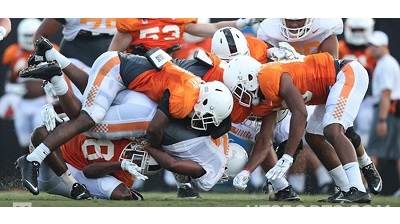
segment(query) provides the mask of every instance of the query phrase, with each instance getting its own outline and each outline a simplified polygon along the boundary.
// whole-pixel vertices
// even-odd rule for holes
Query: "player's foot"
[[[143,201],[144,199],[143,195],[139,192],[132,189],[130,189],[131,193],[132,199],[133,200]]]
[[[289,185],[289,186],[281,190],[276,193],[273,199],[275,201],[299,201],[301,200],[299,196],[294,192],[291,185]]]
[[[364,177],[368,185],[368,188],[370,192],[376,195],[380,193],[382,190],[382,179],[373,163],[370,163],[370,164],[362,168],[361,169]]]
[[[182,185],[178,190],[177,194],[178,198],[187,198],[191,199],[200,198],[200,196],[198,192],[192,187],[186,186],[188,185]]]
[[[38,182],[37,180],[39,173],[39,171],[40,163],[36,161],[29,161],[26,159],[27,155],[22,155],[24,156],[19,157],[14,164],[16,165],[16,167],[21,173],[22,180],[23,184],[32,194],[37,195],[39,194]]]
[[[341,191],[340,188],[337,187],[337,189],[336,193],[335,193],[327,198],[318,200],[318,202],[324,202],[333,203],[334,200],[339,197],[343,197],[343,194],[346,192]]]
[[[42,37],[36,41],[35,44],[35,49],[36,49],[34,54],[29,56],[28,61],[28,66],[37,65],[43,62],[46,62],[47,60],[45,56],[45,52],[53,48],[53,46],[49,40],[43,37]]]
[[[360,191],[355,187],[351,187],[349,191],[344,193],[343,194],[341,197],[339,197],[332,201],[334,203],[370,203],[371,201],[371,197],[369,193]]]
[[[86,187],[86,186],[79,183],[74,183],[72,187],[71,194],[71,198],[78,200],[82,200],[87,199],[89,200],[92,199],[90,193]]]
[[[29,67],[25,68],[19,72],[19,77],[24,78],[32,78],[41,79],[45,80],[50,81],[52,77],[57,76],[61,76],[62,74],[61,68],[58,62],[56,61],[53,61],[49,62],[43,62],[37,65],[27,66]]]

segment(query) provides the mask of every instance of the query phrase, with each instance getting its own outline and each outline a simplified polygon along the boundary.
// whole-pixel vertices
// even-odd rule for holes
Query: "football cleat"
[[[382,179],[373,163],[370,163],[370,164],[362,168],[361,169],[361,170],[366,181],[368,185],[368,188],[370,192],[376,195],[380,193],[382,190]]]
[[[178,190],[177,194],[178,198],[186,198],[191,199],[200,198],[200,196],[198,192],[192,187],[186,186],[188,185],[182,185]]]
[[[343,195],[345,192],[340,190],[340,188],[338,187],[336,187],[337,189],[336,193],[335,193],[327,198],[325,199],[319,199],[318,202],[324,202],[333,203],[336,198],[343,197]]]
[[[343,194],[332,201],[334,203],[370,203],[371,201],[371,197],[369,193],[360,191],[355,187],[351,187],[349,191],[344,193]]]
[[[78,200],[82,200],[86,199],[88,200],[92,199],[90,193],[86,187],[87,186],[78,183],[74,183],[72,187],[71,194],[71,198]]]
[[[38,179],[40,163],[36,161],[30,161],[26,160],[27,154],[18,158],[14,164],[15,164],[17,169],[21,172],[22,181],[23,185],[33,194],[38,196],[39,192],[37,177]]]
[[[144,201],[144,199],[143,195],[139,192],[132,189],[130,189],[131,194],[132,198],[132,200]]]
[[[289,185],[289,186],[275,193],[273,200],[276,201],[299,201],[301,200],[299,196],[294,192],[291,185]]]
[[[56,76],[60,76],[62,75],[62,71],[60,66],[58,62],[56,61],[53,61],[49,62],[43,62],[37,65],[33,65],[23,69],[19,72],[19,77],[24,78],[32,78],[41,79],[45,80],[50,81],[52,77]]]
[[[46,62],[47,60],[45,56],[45,52],[53,48],[53,46],[49,40],[43,37],[42,37],[36,41],[35,44],[35,49],[36,49],[34,54],[29,56],[28,61],[28,66],[37,65],[41,63],[42,62]]]

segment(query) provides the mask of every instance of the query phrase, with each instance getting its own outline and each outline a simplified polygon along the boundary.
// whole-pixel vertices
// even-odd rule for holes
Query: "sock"
[[[350,188],[350,186],[349,181],[345,171],[342,165],[341,165],[327,172],[331,173],[330,174],[335,183],[336,186],[340,188],[341,191],[348,192]]]
[[[357,162],[351,162],[344,165],[343,166],[343,167],[348,178],[350,187],[356,187],[359,191],[366,192],[366,190],[363,184],[359,167]]]
[[[71,61],[55,49],[53,48],[49,50],[48,49],[45,53],[45,56],[48,61],[52,61],[55,60],[60,64],[61,68],[62,69],[63,69],[68,66],[71,62]]]
[[[190,187],[191,188],[192,187],[190,183],[181,183],[177,181],[176,180],[176,184],[178,188],[178,189],[183,186],[185,185]]]
[[[359,167],[362,168],[372,163],[372,161],[369,156],[368,156],[366,152],[364,152],[364,154],[360,157],[358,157],[358,159]]]
[[[281,178],[270,181],[275,192],[285,189],[289,185],[288,181],[284,178],[283,177]]]
[[[72,188],[73,184],[77,182],[76,180],[71,174],[69,170],[66,171],[66,172],[59,177],[63,183],[67,186],[70,191],[72,191]]]
[[[317,185],[320,187],[325,186],[323,185],[328,184],[332,182],[332,178],[329,173],[325,167],[321,165],[316,169],[314,173],[316,177],[317,181]]]
[[[63,77],[59,76],[55,76],[51,78],[51,83],[55,92],[58,95],[56,96],[61,96],[65,94],[68,90],[68,86],[66,81],[65,81]]]
[[[40,163],[45,159],[47,155],[51,153],[50,149],[45,145],[42,142],[35,150],[26,157],[28,161],[36,161]]]
[[[288,175],[287,179],[290,184],[291,184],[294,191],[298,193],[303,193],[305,191],[305,187],[306,175],[304,174],[291,174],[293,175]]]

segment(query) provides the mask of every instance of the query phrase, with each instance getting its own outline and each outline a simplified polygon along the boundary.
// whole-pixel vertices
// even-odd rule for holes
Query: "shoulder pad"
[[[204,50],[199,49],[197,50],[196,50],[193,56],[193,58],[197,60],[210,67],[214,67],[213,62],[211,58]]]

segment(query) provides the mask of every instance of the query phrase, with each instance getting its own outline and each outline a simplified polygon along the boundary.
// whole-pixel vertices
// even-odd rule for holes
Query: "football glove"
[[[44,80],[43,83],[43,88],[45,92],[45,94],[49,97],[54,98],[58,97],[51,82],[50,82],[46,80]]]
[[[140,173],[141,169],[139,166],[127,159],[123,159],[121,163],[121,167],[122,169],[127,171],[131,174],[136,178],[141,180],[145,180],[149,178],[148,177]]]
[[[289,60],[295,59],[299,59],[301,56],[289,43],[285,42],[279,42],[279,48],[285,51],[285,58]]]
[[[3,40],[4,36],[5,38],[7,34],[6,31],[5,27],[1,26],[0,27],[0,41]]]
[[[63,123],[65,121],[59,117],[58,116],[54,109],[53,105],[51,104],[47,104],[43,106],[41,113],[42,120],[47,130],[47,131],[51,132],[52,131],[56,128],[57,124]]]
[[[233,186],[238,190],[245,190],[247,186],[247,184],[250,179],[250,172],[246,170],[242,170],[241,172],[237,174],[233,180]]]
[[[293,163],[293,159],[290,155],[286,154],[284,154],[277,162],[274,167],[267,172],[265,176],[269,181],[281,178],[284,176],[292,164]]]

